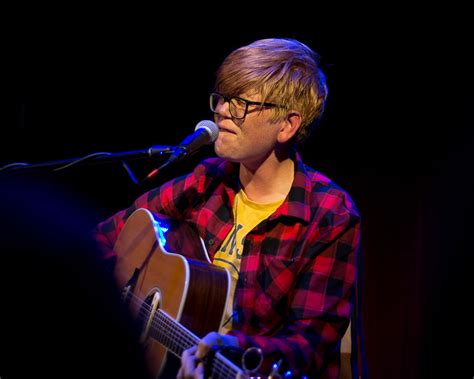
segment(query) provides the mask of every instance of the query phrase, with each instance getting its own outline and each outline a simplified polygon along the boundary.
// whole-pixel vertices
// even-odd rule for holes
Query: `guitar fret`
[[[174,329],[170,328],[169,321],[164,317],[162,312],[158,312],[156,316],[155,315],[155,319],[157,318],[162,320],[162,327],[160,331],[161,332],[165,334],[166,344],[166,345],[169,349],[175,353],[180,353],[176,351],[176,348],[173,348],[172,344],[174,335],[173,330]]]
[[[181,355],[182,351],[198,343],[199,339],[191,334],[182,326],[161,310],[159,310],[155,315],[152,325],[153,327],[149,334],[159,340],[174,353],[179,356]]]
[[[171,332],[166,321],[168,320],[164,319],[162,325],[162,327],[161,332],[164,333],[165,342],[166,346],[168,346],[169,348],[171,339],[170,336],[170,332]]]
[[[153,318],[152,327],[149,335],[169,349],[174,354],[179,357],[180,357],[183,351],[199,343],[199,338],[194,335],[183,326],[177,322],[164,312],[160,310],[158,310]],[[213,361],[211,369],[212,370],[213,378],[222,379],[235,378],[241,370],[227,359],[217,352]]]
[[[164,329],[163,321],[162,320],[158,318],[158,319],[155,319],[153,322],[153,326],[156,326],[155,321],[156,320],[157,320],[158,325],[160,327],[156,328],[152,328],[152,332],[155,332],[153,335],[156,335],[160,343],[164,344],[165,342],[165,334],[163,333],[155,333]]]
[[[217,357],[215,357],[215,359],[212,366],[213,366],[212,368],[213,376],[218,378],[219,379],[223,377],[223,376],[226,377],[223,375],[224,367],[217,361]]]
[[[235,378],[241,370],[234,366],[233,363],[219,353],[217,353],[214,358],[212,368],[213,366],[212,372],[218,374],[218,378]]]
[[[199,343],[199,338],[163,311],[159,309],[155,313],[150,328],[149,335],[161,344],[165,346],[170,352],[180,357],[183,351]],[[216,353],[211,366],[212,378],[223,379],[235,378],[241,370],[226,358],[219,353]],[[140,307],[138,314],[138,319],[144,323],[149,319],[152,309],[146,302],[131,295],[132,298],[130,302],[135,306]]]

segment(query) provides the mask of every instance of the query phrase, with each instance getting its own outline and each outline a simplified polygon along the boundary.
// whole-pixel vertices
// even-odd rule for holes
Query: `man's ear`
[[[295,111],[290,111],[287,115],[284,121],[282,121],[281,128],[277,139],[279,143],[285,143],[289,141],[297,132],[300,128],[302,119],[300,113]]]

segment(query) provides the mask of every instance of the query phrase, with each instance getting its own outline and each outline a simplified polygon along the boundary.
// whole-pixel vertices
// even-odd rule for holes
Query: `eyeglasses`
[[[222,105],[226,102],[229,102],[229,111],[232,117],[236,119],[244,119],[247,113],[249,105],[254,105],[264,107],[280,107],[282,106],[272,103],[253,101],[247,100],[239,97],[235,97],[226,96],[222,94],[218,93],[210,93],[210,108],[212,112],[217,113],[217,108]]]

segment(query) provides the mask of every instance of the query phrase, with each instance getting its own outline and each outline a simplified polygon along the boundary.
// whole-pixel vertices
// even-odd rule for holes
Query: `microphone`
[[[147,175],[146,179],[149,179],[158,173],[158,171],[167,166],[180,160],[189,155],[193,154],[205,145],[212,143],[216,140],[219,133],[218,126],[213,121],[207,120],[202,120],[196,125],[194,133],[188,136],[179,144],[166,162],[157,169],[154,170]],[[153,146],[149,149],[150,153],[154,148]]]
[[[203,120],[198,123],[195,128],[195,132],[186,138],[179,144],[175,150],[171,155],[168,160],[162,167],[163,167],[180,160],[186,156],[192,154],[198,150],[203,146],[214,142],[217,138],[219,131],[217,125],[213,122],[209,120]]]

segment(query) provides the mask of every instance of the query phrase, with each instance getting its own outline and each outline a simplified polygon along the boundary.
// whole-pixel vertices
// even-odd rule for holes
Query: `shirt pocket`
[[[286,318],[288,311],[288,301],[290,293],[293,288],[299,265],[299,260],[283,258],[278,256],[273,256],[262,255],[260,261],[260,265],[257,277],[257,289],[256,293],[254,314],[256,315],[263,330],[273,329],[282,319]]]

